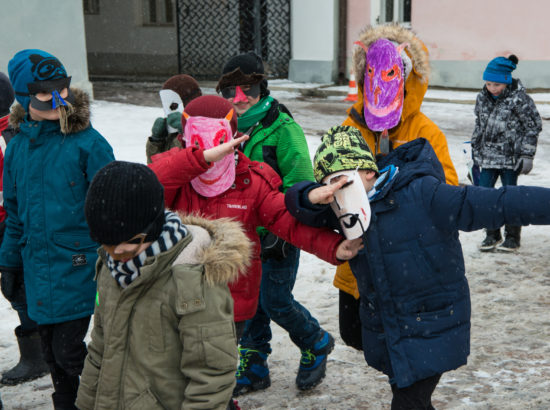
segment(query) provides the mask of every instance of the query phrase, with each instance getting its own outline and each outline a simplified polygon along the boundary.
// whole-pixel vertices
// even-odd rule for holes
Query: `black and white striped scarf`
[[[140,274],[140,268],[148,257],[157,255],[170,249],[178,242],[187,235],[188,231],[182,223],[177,214],[169,211],[165,211],[165,221],[162,232],[158,239],[143,251],[132,259],[125,262],[120,261],[116,261],[109,255],[107,255],[107,265],[112,275],[122,288],[128,287]]]

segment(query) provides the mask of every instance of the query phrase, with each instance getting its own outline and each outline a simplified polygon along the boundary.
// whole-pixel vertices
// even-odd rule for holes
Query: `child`
[[[253,317],[257,309],[261,276],[260,253],[260,241],[255,229],[259,226],[264,226],[276,235],[333,264],[348,259],[356,252],[355,245],[328,229],[318,230],[300,224],[286,211],[283,194],[279,190],[281,181],[277,174],[266,164],[251,161],[241,152],[234,152],[234,147],[246,140],[247,136],[233,138],[237,130],[237,120],[230,102],[218,96],[202,96],[192,101],[185,109],[182,121],[186,149],[173,149],[153,157],[151,166],[165,188],[166,206],[184,213],[199,212],[209,218],[230,217],[242,222],[250,239],[254,244],[252,263],[247,275],[241,276],[237,282],[229,284],[235,304],[235,317],[238,339],[242,336],[245,321]],[[311,358],[307,365],[300,365],[299,373],[304,382],[320,381],[325,374],[326,362],[323,358],[333,349],[334,339],[325,331],[315,339],[304,345],[298,342],[303,354]]]
[[[164,190],[153,172],[144,165],[115,160],[97,172],[90,186],[86,200],[85,211],[92,239],[102,244],[96,269],[98,287],[92,336],[78,394],[77,406],[80,410],[131,408],[135,402],[142,409],[162,408],[171,409],[196,408],[225,409],[232,393],[237,362],[237,351],[231,294],[226,283],[237,280],[239,271],[246,267],[251,253],[251,244],[238,223],[227,220],[211,221],[196,217],[182,217],[164,209]]]
[[[358,84],[358,101],[348,109],[348,115],[342,125],[352,126],[360,130],[363,137],[376,157],[386,155],[394,149],[416,138],[425,138],[430,142],[444,170],[446,182],[452,185],[458,185],[458,178],[449,153],[446,137],[438,127],[420,109],[429,84],[430,64],[428,50],[420,38],[412,30],[395,23],[367,27],[360,35],[353,54],[353,65]],[[356,282],[347,263],[338,266],[333,283],[340,289],[340,333],[345,343],[361,350],[361,335],[358,313],[360,301]]]
[[[503,186],[517,185],[518,174],[528,174],[532,168],[537,145],[538,135],[542,129],[541,118],[532,99],[527,94],[520,80],[512,78],[512,72],[516,67],[518,59],[514,54],[507,57],[497,57],[490,61],[483,74],[485,85],[476,98],[475,113],[476,117],[474,130],[471,140],[473,163],[481,168],[479,185],[483,187],[494,187],[499,175]],[[520,247],[521,226],[505,225],[505,239],[503,243],[500,229],[487,229],[485,238],[479,247],[482,252],[491,251],[495,249],[505,252],[513,252]]]
[[[54,56],[42,50],[21,50],[8,63],[9,76],[19,104],[12,109],[10,120],[17,132],[8,145],[4,159],[3,192],[7,215],[5,235],[0,250],[0,271],[24,272],[24,278],[29,317],[38,323],[44,357],[49,366],[55,391],[52,396],[55,409],[73,409],[80,375],[86,354],[84,340],[93,310],[95,287],[93,279],[97,244],[90,239],[83,209],[87,188],[96,171],[114,159],[112,148],[102,136],[90,125],[89,98],[83,91],[69,87],[71,79],[60,61]]]
[[[442,373],[464,365],[469,354],[470,300],[458,230],[471,231],[486,227],[494,229],[505,223],[518,225],[537,224],[550,224],[550,189],[534,187],[505,187],[498,190],[472,186],[458,187],[446,184],[442,167],[428,141],[419,138],[398,148],[376,164],[359,131],[351,127],[339,126],[331,128],[323,139],[314,157],[314,172],[317,181],[326,185],[305,182],[297,184],[287,191],[285,201],[290,212],[302,222],[315,226],[326,226],[341,229],[340,223],[329,205],[340,188],[344,198],[351,178],[342,177],[342,171],[357,172],[351,185],[358,184],[364,187],[363,198],[369,199],[371,210],[370,225],[364,227],[362,237],[364,248],[349,263],[358,283],[361,300],[360,312],[364,355],[368,364],[388,375],[393,394],[392,409],[432,409],[431,396]],[[337,203],[346,210],[354,220],[362,214],[360,202],[342,202]]]
[[[238,117],[238,130],[250,136],[240,149],[250,160],[268,163],[279,175],[282,181],[281,192],[285,192],[288,187],[305,180],[314,181],[311,159],[303,131],[290,115],[286,107],[271,97],[261,58],[253,52],[233,56],[223,67],[223,73],[216,88],[232,105]],[[300,250],[264,228],[260,228],[262,275],[258,308],[254,317],[248,321],[241,341],[240,360],[235,396],[249,392],[264,389],[271,386],[267,358],[271,351],[270,341],[272,336],[270,325],[271,319],[288,332],[290,339],[300,348],[310,346],[326,333],[304,305],[295,300],[292,293],[299,266]],[[303,380],[300,373],[296,379],[297,388],[304,390],[314,387],[320,380],[310,378]],[[312,358],[303,355],[300,366],[307,366]],[[327,356],[316,358],[317,362],[326,361]]]
[[[147,163],[150,164],[152,156],[158,153],[164,152],[174,147],[182,147],[181,138],[181,113],[184,107],[192,100],[202,95],[202,92],[198,83],[193,77],[185,74],[179,74],[169,78],[163,85],[160,93],[161,101],[166,113],[166,117],[160,117],[155,120],[152,129],[152,134],[148,139],[146,145],[146,151]]]
[[[1,274],[1,289],[4,296],[9,302],[18,315],[20,324],[14,330],[17,339],[20,355],[19,363],[2,374],[1,384],[13,385],[40,377],[48,373],[48,367],[42,358],[40,339],[36,322],[28,317],[24,283],[22,272],[4,270]],[[13,127],[9,126],[9,110],[15,98],[13,89],[8,78],[4,73],[0,73],[0,196],[2,191],[2,180],[4,157],[6,146],[14,134]],[[5,227],[6,212],[3,206],[3,201],[0,200],[0,244],[2,239]]]

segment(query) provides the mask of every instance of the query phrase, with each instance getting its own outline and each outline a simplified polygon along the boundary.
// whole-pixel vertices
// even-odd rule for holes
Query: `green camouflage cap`
[[[354,127],[348,126],[336,126],[329,129],[326,134],[322,136],[322,141],[315,154],[313,167],[315,179],[319,182],[326,176],[339,171],[360,169],[363,170],[372,170],[378,174],[378,168],[371,152],[360,131]]]

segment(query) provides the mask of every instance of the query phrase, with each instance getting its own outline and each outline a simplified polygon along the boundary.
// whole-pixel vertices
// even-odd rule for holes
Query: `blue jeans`
[[[296,279],[299,264],[300,250],[291,245],[287,258],[280,261],[270,259],[262,263],[262,274],[259,303],[255,316],[246,323],[244,334],[241,340],[241,346],[258,350],[267,353],[271,353],[270,341],[272,337],[270,326],[270,319],[286,330],[294,344],[301,349],[311,348],[321,337],[323,332],[317,320],[310,314],[308,310],[294,299],[292,292]]]
[[[513,186],[517,185],[518,176],[517,172],[511,169],[489,169],[483,168],[480,173],[479,186],[492,188],[494,187],[499,176],[500,176],[502,185],[506,186],[508,185]]]

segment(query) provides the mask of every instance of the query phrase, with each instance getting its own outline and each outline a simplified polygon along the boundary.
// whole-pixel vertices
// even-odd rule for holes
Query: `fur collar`
[[[193,233],[193,240],[187,247],[193,246],[193,242],[197,241],[198,246],[194,255],[195,263],[204,265],[206,282],[211,285],[222,283],[231,283],[236,281],[249,265],[252,253],[252,243],[245,233],[242,224],[229,218],[223,218],[212,220],[195,215],[187,215],[179,214],[183,224]],[[174,263],[183,262],[190,254],[182,252]],[[204,230],[209,234],[210,238],[201,238],[200,233]],[[202,229],[192,229],[197,226]]]
[[[70,88],[75,97],[75,101],[73,105],[75,111],[68,117],[67,124],[67,130],[66,134],[76,133],[82,131],[88,127],[90,123],[90,99],[87,93],[77,88]],[[12,109],[10,117],[10,125],[18,132],[21,123],[25,122],[26,116],[27,114],[24,109],[20,104],[16,104]]]
[[[396,23],[391,23],[373,27],[368,25],[365,30],[359,35],[359,41],[368,46],[378,39],[383,38],[400,43],[409,43],[409,46],[405,49],[412,61],[414,71],[421,77],[423,82],[426,84],[429,78],[430,71],[428,51],[423,42],[410,30]],[[362,84],[364,79],[365,63],[365,52],[362,47],[357,46],[354,50],[352,58],[355,76],[358,82]]]

